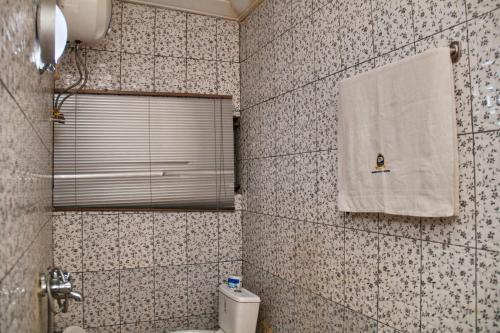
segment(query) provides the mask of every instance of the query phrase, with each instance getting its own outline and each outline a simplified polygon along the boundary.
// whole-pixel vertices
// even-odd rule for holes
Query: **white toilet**
[[[219,288],[219,323],[220,329],[217,331],[197,330],[177,331],[172,333],[255,333],[256,329],[258,313],[260,303],[260,299],[258,296],[243,288],[239,291],[229,288],[227,285],[223,284]]]

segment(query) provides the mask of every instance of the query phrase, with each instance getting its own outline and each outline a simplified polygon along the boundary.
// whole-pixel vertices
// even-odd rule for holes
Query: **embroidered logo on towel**
[[[386,169],[385,164],[385,159],[384,157],[380,152],[377,156],[376,161],[376,165],[375,170],[370,173],[375,173],[390,172],[390,170]]]

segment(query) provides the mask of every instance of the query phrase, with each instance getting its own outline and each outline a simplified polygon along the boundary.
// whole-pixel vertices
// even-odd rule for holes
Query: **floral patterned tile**
[[[236,261],[225,261],[219,262],[219,283],[224,283],[224,281],[226,281],[228,277],[232,275],[241,276],[242,274],[242,263],[241,259]]]
[[[242,62],[247,59],[247,43],[248,17],[241,21],[240,23],[240,27],[239,32],[240,30],[239,37],[239,61]]]
[[[474,251],[469,248],[458,247],[424,241],[422,247],[423,253],[422,257],[421,314],[421,324],[422,332],[463,332],[472,331],[475,325],[474,257]]]
[[[500,43],[500,11],[496,10],[474,20],[468,22],[470,50],[470,64],[472,92],[472,98],[474,131],[496,130],[500,129],[500,114],[498,102],[495,102],[498,95],[498,84],[499,60],[498,46]]]
[[[275,107],[275,100],[270,100],[265,102],[260,105],[260,113],[261,111],[260,119],[261,123],[260,128],[260,136],[262,147],[262,155],[267,157],[276,155],[275,149],[276,147],[276,133],[274,129],[276,122],[275,118],[276,114]]]
[[[272,129],[275,134],[275,153],[278,155],[292,154],[294,151],[294,97],[293,93],[287,93],[276,98],[275,103],[274,114],[275,118],[274,125]]]
[[[312,289],[311,283],[316,277],[313,267],[317,267],[318,262],[317,235],[317,225],[309,222],[296,221],[295,255],[295,284],[303,288]]]
[[[261,42],[260,35],[261,37],[260,31],[261,27],[260,22],[260,6],[251,12],[248,16],[246,20],[246,58],[248,58],[256,53],[259,49],[260,43]]]
[[[377,234],[364,231],[347,229],[345,231],[345,290],[346,304],[349,308],[361,313],[372,318],[376,316],[377,298],[377,284],[378,236]]]
[[[448,218],[426,218],[422,219],[422,235],[424,240],[429,240],[458,245],[474,246],[475,238],[474,236],[476,227],[475,222],[474,163],[473,152],[473,135],[462,135],[458,137],[459,151],[459,216]]]
[[[191,14],[187,14],[187,57],[190,58],[208,60],[215,60],[217,55],[217,50],[216,46],[217,38],[217,19],[213,17]]]
[[[300,87],[314,80],[315,78],[314,65],[314,54],[313,23],[312,18],[307,18],[298,25],[293,28],[293,73],[294,87]]]
[[[213,313],[217,313],[218,299],[217,289],[218,281],[218,263],[213,264],[208,264],[190,265],[188,268],[188,311],[189,315],[197,315]]]
[[[156,56],[155,59],[155,71],[154,75],[155,81],[155,92],[186,92],[186,78],[187,72],[185,59],[179,58]]]
[[[121,333],[121,325],[116,325],[112,326],[108,326],[92,328],[87,327],[85,330],[89,333]]]
[[[386,214],[379,214],[379,223],[378,227],[379,233],[389,235],[399,236],[404,237],[416,239],[421,239],[421,220],[419,217],[407,216],[392,215]]]
[[[185,12],[177,11],[164,8],[156,8],[155,23],[155,55],[158,55],[170,57],[186,57],[186,21],[187,17]]]
[[[107,90],[120,90],[120,53],[116,52],[87,50],[86,63],[89,72],[88,81],[86,85],[86,89]]]
[[[500,327],[500,321],[498,315],[500,308],[500,291],[498,287],[498,283],[500,276],[500,254],[497,252],[477,251],[477,325],[477,332],[483,332],[498,331]]]
[[[273,26],[274,11],[273,13],[274,8],[272,0],[265,0],[260,3],[258,10],[260,18],[259,24],[260,26],[259,43],[261,47],[267,44],[275,38],[274,25]]]
[[[194,330],[216,330],[219,328],[218,323],[218,318],[217,314],[210,314],[206,315],[196,316],[192,316],[188,317],[189,329]]]
[[[187,218],[187,240],[188,262],[190,264],[200,263],[217,262],[218,240],[218,214],[209,212],[198,213],[192,212],[194,213],[188,213]]]
[[[318,323],[316,313],[316,311],[311,310],[317,308],[317,304],[320,297],[307,290],[297,287],[296,286],[294,296],[294,311],[295,309],[294,318],[294,324],[295,332],[319,332],[317,329]]]
[[[153,235],[153,215],[148,213],[146,214],[119,214],[119,221],[120,247],[120,268],[127,268],[150,267],[153,263],[153,247],[154,242]]]
[[[317,156],[318,158],[317,165],[318,163],[318,183],[317,206],[317,216],[318,222],[338,226],[344,226],[344,214],[338,210],[337,205],[337,152],[333,150],[325,151],[319,152]]]
[[[119,245],[118,222],[118,215],[83,215],[83,267],[84,271],[92,271],[111,270],[119,268]]]
[[[300,23],[305,19],[310,16],[311,16],[313,8],[313,0],[291,0],[292,4],[292,24],[295,25]]]
[[[477,134],[475,136],[475,167],[476,187],[477,227],[477,244],[478,248],[497,251],[500,251],[500,230],[499,217],[500,205],[499,200],[500,180],[500,131]]]
[[[83,273],[84,309],[84,327],[96,327],[119,324],[120,322],[120,284],[118,271],[101,271],[99,272],[91,272]]]
[[[295,155],[295,182],[294,186],[295,196],[295,203],[296,207],[295,211],[295,215],[297,219],[315,222],[317,217],[317,212],[316,208],[317,204],[318,182],[317,177],[317,153],[308,153],[304,154]]]
[[[294,124],[295,146],[295,153],[315,151],[317,149],[316,126],[316,104],[314,84],[311,84],[304,87],[300,88],[294,92],[294,108],[295,120]]]
[[[373,3],[374,37],[375,54],[379,55],[396,49],[403,46],[414,42],[412,10],[412,0],[397,1],[397,2],[385,0],[378,0]]]
[[[416,240],[390,236],[380,236],[379,264],[378,319],[404,332],[420,332],[420,241]]]
[[[221,212],[219,215],[219,261],[227,261],[242,260],[242,237],[241,214],[240,212]]]
[[[153,7],[123,2],[122,21],[122,51],[130,53],[153,54],[154,49],[155,19],[155,8]]]
[[[121,51],[122,27],[122,10],[123,4],[121,0],[112,0],[112,13],[111,26],[105,37],[97,42],[87,46],[91,49],[97,50],[114,51]]]
[[[187,316],[188,284],[188,267],[184,265],[179,266],[161,267],[155,267],[155,280],[154,284],[155,296],[155,319],[170,319],[170,318]]]
[[[73,52],[70,53],[68,49],[66,49],[59,61],[58,65],[60,73],[60,78],[57,80],[55,80],[55,87],[59,89],[68,87],[77,82],[79,77],[79,74],[75,59],[75,53]],[[82,49],[79,54],[80,54],[83,61],[85,64],[86,54],[86,50]]]
[[[161,266],[180,265],[187,264],[187,220],[186,213],[154,212],[154,258],[155,264]]]
[[[276,38],[291,28],[292,21],[291,17],[292,13],[292,0],[270,0],[273,4],[273,13],[281,13],[278,15],[273,15],[273,26]]]
[[[341,20],[340,27],[342,43],[341,53],[344,67],[351,67],[372,58],[374,53],[373,46],[372,21],[372,15],[370,2],[362,0],[355,0],[351,1],[341,2],[340,6]]]
[[[290,30],[285,33],[273,41],[274,45],[275,53],[275,73],[276,89],[275,93],[280,94],[292,90],[294,82],[293,79],[293,65],[294,61],[292,41],[292,31]]]
[[[429,36],[433,34],[444,30],[460,23],[465,22],[466,18],[465,7],[465,0],[448,0],[444,1],[440,0],[416,0],[414,4],[414,11],[415,39],[418,40]]]
[[[154,320],[154,302],[155,298],[154,291],[155,287],[154,283],[155,277],[153,268],[142,268],[138,269],[121,270],[120,274],[120,315],[122,323],[133,323],[139,321],[147,321]]]
[[[316,77],[320,78],[339,71],[342,65],[341,52],[340,21],[338,2],[334,2],[323,7],[313,15],[314,31],[314,45],[315,73]]]
[[[346,213],[345,225],[347,228],[351,228],[359,230],[374,232],[378,232],[378,222],[379,218],[377,213]]]
[[[213,61],[197,60],[187,59],[187,91],[191,93],[210,94],[216,94],[217,88],[217,62]]]
[[[337,123],[338,119],[337,115],[338,109],[339,83],[343,76],[342,72],[328,77],[318,81],[315,84],[317,127],[317,134],[318,148],[322,150],[337,149]]]
[[[126,91],[154,91],[154,57],[151,55],[134,54],[122,53],[121,64],[121,90]]]
[[[293,218],[295,215],[295,198],[294,179],[295,161],[294,156],[279,156],[276,160],[276,196],[277,216]]]
[[[153,322],[136,322],[138,323],[126,324],[122,325],[121,328],[121,333],[153,333],[155,329],[155,323]]]
[[[344,328],[344,332],[357,333],[374,333],[378,332],[377,329],[377,321],[371,318],[366,317],[361,314],[355,312],[348,309],[345,310]]]
[[[275,278],[271,281],[275,282],[271,286],[271,292],[272,306],[270,312],[270,318],[272,319],[272,323],[273,332],[278,333],[285,333],[294,332],[294,285],[286,280]]]
[[[375,67],[380,67],[393,63],[403,60],[407,58],[415,55],[415,45],[411,44],[390,52],[382,55],[376,58],[375,59]]]
[[[316,290],[322,297],[340,304],[344,304],[344,287],[345,283],[344,278],[344,229],[333,226],[322,225],[318,225],[317,230],[317,246],[318,260],[316,270],[316,280],[312,282]]]
[[[261,212],[261,192],[260,190],[262,185],[261,180],[260,171],[260,164],[261,160],[255,159],[249,161],[248,174],[248,191],[247,189],[248,197],[248,205],[247,210],[254,212]]]
[[[273,269],[274,274],[287,281],[294,281],[295,276],[294,267],[295,245],[294,245],[296,234],[295,221],[283,218],[275,218],[275,235],[271,244],[271,249],[275,262]]]
[[[233,98],[233,104],[237,110],[240,108],[240,67],[239,63],[225,62],[217,62],[217,93],[220,95],[231,95]]]
[[[174,318],[167,320],[156,320],[155,323],[155,333],[169,333],[175,331],[182,330],[186,330],[189,328],[188,324],[188,320],[187,316],[182,318]]]
[[[68,312],[64,313],[62,312],[55,316],[54,317],[54,330],[63,330],[67,327],[74,325],[82,327],[83,325],[83,302],[77,302],[70,299]],[[74,286],[74,290],[81,292],[83,291],[82,273],[71,273],[71,279]]]
[[[458,133],[468,133],[472,132],[471,117],[471,105],[469,67],[469,61],[467,53],[468,48],[467,37],[467,24],[462,24],[458,26],[420,41],[416,43],[416,52],[419,53],[423,52],[431,48],[442,47],[448,47],[452,41],[460,41],[463,53],[458,63],[453,64],[453,70],[455,85],[455,98],[457,117]]]
[[[217,59],[225,61],[238,62],[239,60],[239,26],[238,22],[222,19],[217,19]]]
[[[344,321],[344,307],[331,301],[321,297],[318,297],[317,302],[317,311],[318,315],[317,322],[317,326],[318,332],[343,333]]]
[[[275,54],[274,45],[273,43],[269,43],[264,46],[259,54],[260,58],[261,72],[259,83],[259,90],[260,90],[258,102],[264,101],[270,99],[276,95],[275,73],[276,69],[274,56]]]
[[[387,325],[383,324],[379,322],[378,324],[378,328],[377,332],[380,333],[396,333],[397,331],[393,328]]]
[[[466,0],[467,6],[467,15],[469,20],[472,17],[477,17],[480,15],[485,13],[499,8],[500,7],[500,3],[497,1],[472,0],[471,0]]]
[[[74,272],[82,272],[82,266],[83,257],[82,250],[82,217],[80,213],[66,213],[62,215],[57,215],[53,217],[53,226],[54,258],[54,264],[59,267],[64,267],[67,271]]]

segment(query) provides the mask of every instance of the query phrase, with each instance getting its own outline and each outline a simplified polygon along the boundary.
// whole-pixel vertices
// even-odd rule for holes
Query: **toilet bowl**
[[[86,333],[86,332],[83,328],[76,326],[71,326],[64,329],[63,333]]]
[[[230,288],[227,285],[223,284],[219,286],[219,323],[220,329],[216,331],[204,330],[188,330],[176,331],[172,333],[255,333],[257,324],[258,311],[260,303],[260,299],[258,296],[243,288],[237,290]]]

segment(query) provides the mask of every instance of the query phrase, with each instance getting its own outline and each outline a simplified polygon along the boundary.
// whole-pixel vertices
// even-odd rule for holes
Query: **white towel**
[[[442,217],[458,215],[458,152],[453,75],[449,48],[438,48],[342,81],[340,85],[340,107],[338,137],[338,207],[340,211],[359,212],[380,212],[390,214],[432,217]],[[384,160],[378,166],[377,159]]]

